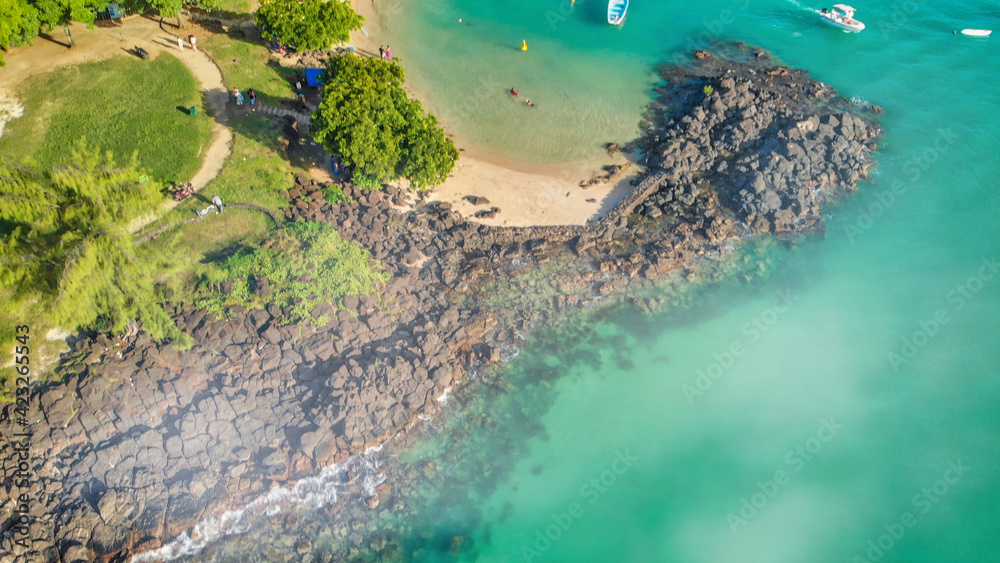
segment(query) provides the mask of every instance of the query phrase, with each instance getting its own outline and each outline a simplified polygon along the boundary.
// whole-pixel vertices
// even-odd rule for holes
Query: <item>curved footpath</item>
[[[143,560],[169,559],[177,546],[192,554],[216,536],[238,530],[246,510],[264,509],[260,499],[289,498],[280,492],[387,440],[438,412],[441,398],[479,367],[501,360],[501,349],[515,345],[522,333],[543,320],[626,299],[653,311],[663,304],[662,284],[683,277],[708,276],[743,236],[770,233],[798,234],[822,229],[822,205],[855,188],[874,166],[869,157],[882,130],[829,88],[796,71],[771,65],[759,54],[748,64],[712,57],[684,75],[671,75],[671,88],[654,108],[655,125],[644,142],[650,173],[608,218],[589,227],[497,228],[469,222],[443,202],[401,211],[405,195],[393,188],[376,193],[344,187],[351,203],[326,203],[319,186],[300,176],[288,193],[287,218],[325,221],[387,266],[393,280],[376,296],[346,297],[341,311],[319,306],[313,315],[327,314],[327,325],[289,324],[288,312],[271,305],[262,310],[233,310],[229,320],[216,319],[185,304],[170,304],[169,313],[197,342],[190,351],[154,343],[142,331],[124,348],[102,336],[77,342],[71,356],[56,370],[62,381],[36,389],[32,397],[31,482],[28,518],[33,542],[28,551],[15,544],[15,520],[4,521],[0,558],[13,553],[32,561],[127,561],[134,553],[150,552]],[[336,552],[317,547],[271,560],[345,560],[377,531],[364,529],[345,537],[338,531]],[[348,507],[391,511],[406,519],[408,508],[393,501],[391,486],[382,486],[359,501],[331,498],[330,512]],[[271,293],[267,279],[259,279],[255,291],[264,299]],[[333,480],[352,478],[349,471],[331,473]],[[1,508],[13,515],[17,506],[8,501]]]
[[[198,82],[204,97],[204,103],[215,119],[213,126],[211,143],[200,155],[203,164],[190,180],[196,188],[201,189],[219,174],[231,153],[232,133],[227,126],[228,118],[227,112],[228,92],[223,82],[221,72],[208,55],[202,51],[195,52],[185,43],[183,51],[177,48],[176,35],[163,29],[158,21],[142,16],[130,16],[118,25],[98,26],[88,30],[85,24],[71,24],[75,45],[70,49],[54,41],[36,38],[33,45],[11,49],[6,55],[7,65],[0,70],[0,88],[9,88],[32,74],[47,72],[56,68],[98,61],[114,56],[134,56],[127,51],[138,45],[155,56],[165,51],[182,61]],[[129,226],[130,232],[136,232],[176,205],[173,200],[167,200],[157,213],[136,220]]]
[[[204,99],[204,103],[215,119],[212,130],[212,142],[202,154],[202,164],[190,181],[196,190],[200,190],[218,176],[231,154],[233,135],[228,126],[228,117],[227,106],[229,99],[229,93],[223,82],[221,71],[203,49],[196,52],[186,46],[182,51],[176,48],[176,37],[157,28],[159,36],[146,42],[149,46],[136,42],[138,45],[155,54],[166,50],[183,62],[199,83]],[[175,207],[179,202],[169,199],[163,203],[158,212],[136,219],[129,227],[130,232],[134,233]],[[173,41],[168,45],[163,45],[164,41]]]

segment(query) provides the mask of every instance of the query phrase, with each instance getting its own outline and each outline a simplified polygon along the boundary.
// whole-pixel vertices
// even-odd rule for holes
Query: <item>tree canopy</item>
[[[260,28],[285,43],[292,45],[301,50],[327,49],[335,43],[344,42],[350,40],[350,31],[361,29],[364,18],[356,13],[348,3],[337,0],[262,0],[259,8],[255,14],[255,21]]]
[[[122,331],[130,320],[139,319],[153,338],[180,338],[182,334],[156,300],[153,277],[136,257],[128,224],[134,219],[151,211],[162,196],[158,185],[138,170],[134,156],[128,165],[117,167],[110,157],[88,149],[82,140],[62,165],[46,172],[27,164],[0,161],[0,229],[4,235],[0,245],[0,282],[17,297],[38,298],[47,307],[54,322],[66,328],[91,327],[102,316],[110,330]]]
[[[67,25],[71,22],[80,22],[92,25],[96,18],[95,10],[103,7],[105,3],[98,0],[27,0],[37,9],[42,27],[47,28],[58,26]]]
[[[14,46],[18,46],[31,41],[39,33],[41,24],[40,15],[37,9],[32,5],[23,0],[0,0],[0,49],[5,49]],[[2,55],[0,55],[0,63],[2,63]]]
[[[0,0],[0,50],[29,43],[41,32],[50,30],[54,27],[67,25],[74,21],[92,25],[96,17],[96,9],[103,4],[98,0]],[[0,67],[4,63],[0,54]]]
[[[145,0],[146,4],[160,12],[161,17],[179,17],[181,11],[184,6],[196,6],[208,12],[220,7],[221,3],[220,0]]]
[[[46,31],[58,26],[65,26],[72,22],[79,22],[92,25],[96,18],[96,13],[107,5],[106,0],[0,0],[0,50],[29,43],[42,31]],[[196,5],[208,11],[218,7],[221,0],[139,0],[138,5],[151,7],[159,11],[164,17],[179,17],[182,7],[186,5]],[[0,66],[4,63],[0,54]]]
[[[312,135],[331,154],[340,155],[346,164],[355,166],[355,176],[384,183],[403,177],[409,179],[415,188],[422,189],[443,181],[451,171],[458,157],[458,150],[446,136],[435,117],[425,113],[420,102],[409,98],[403,88],[404,71],[399,65],[376,58],[364,58],[349,55],[331,58],[327,68],[323,100],[313,118]]]

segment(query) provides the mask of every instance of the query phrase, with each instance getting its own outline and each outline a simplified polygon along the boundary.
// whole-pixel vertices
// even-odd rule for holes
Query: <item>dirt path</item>
[[[10,87],[33,74],[52,70],[59,67],[102,60],[114,56],[135,56],[128,51],[135,46],[141,47],[155,57],[166,50],[183,62],[197,80],[204,97],[204,105],[215,118],[211,144],[200,154],[202,165],[190,180],[199,191],[218,175],[231,153],[232,133],[228,126],[227,105],[228,93],[223,83],[220,70],[204,52],[191,50],[186,40],[186,33],[164,23],[162,29],[158,20],[134,16],[121,23],[87,29],[85,25],[75,23],[71,28],[75,43],[73,48],[42,38],[37,38],[32,46],[13,49],[6,55],[7,66],[0,69],[0,91]],[[175,206],[176,202],[169,200],[156,213],[137,219],[128,227],[134,233]],[[177,34],[184,34],[184,49],[177,49]]]

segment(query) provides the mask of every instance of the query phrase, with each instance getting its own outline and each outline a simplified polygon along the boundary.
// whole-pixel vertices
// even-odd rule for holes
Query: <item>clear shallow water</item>
[[[964,81],[952,75],[967,72],[988,79],[985,67],[995,58],[995,39],[979,40],[951,35],[951,31],[968,27],[1000,28],[1000,12],[994,4],[981,0],[878,3],[861,7],[858,15],[869,27],[859,35],[846,34],[818,23],[809,3],[792,0],[716,0],[694,3],[663,1],[632,2],[625,25],[619,29],[606,24],[606,3],[595,0],[492,1],[430,0],[423,2],[393,2],[383,13],[383,24],[393,36],[393,54],[402,58],[409,80],[448,125],[477,146],[535,161],[556,162],[579,160],[599,155],[604,142],[627,142],[635,137],[642,112],[655,81],[654,66],[681,53],[708,46],[715,40],[741,40],[768,48],[787,63],[813,71],[817,77],[852,95],[875,99],[885,107],[897,107],[901,89],[946,89],[952,93],[944,98],[914,92],[922,105],[975,96],[985,85],[978,80]],[[515,101],[505,90],[513,86],[539,105],[533,111]],[[520,51],[521,40],[527,41],[529,51]]]
[[[792,2],[726,3],[634,2],[624,29],[607,29],[601,9],[578,0],[573,17],[551,29],[543,14],[558,3],[507,1],[407,4],[393,51],[404,58],[412,78],[437,110],[471,93],[482,74],[495,73],[502,88],[516,86],[539,101],[538,118],[517,123],[507,97],[490,94],[469,116],[449,110],[463,134],[493,149],[550,160],[584,157],[604,140],[628,140],[650,85],[650,65],[678,52],[728,8],[736,14],[720,36],[763,46],[792,66],[804,68],[842,92],[885,107],[878,175],[849,200],[829,209],[827,236],[791,248],[769,248],[771,279],[748,287],[721,286],[704,294],[701,305],[681,315],[640,316],[628,309],[588,325],[536,335],[503,375],[507,390],[481,385],[455,397],[437,429],[391,463],[418,476],[411,490],[393,489],[414,514],[378,517],[378,528],[398,545],[405,561],[445,561],[912,562],[997,561],[996,506],[1000,505],[1000,375],[996,362],[1000,348],[1000,275],[988,267],[1000,253],[996,172],[1000,160],[997,38],[978,40],[951,35],[953,28],[1000,28],[1000,12],[990,3],[969,1],[859,6],[868,31],[853,37],[822,26]],[[559,105],[571,94],[606,119],[584,127],[570,119],[573,104]],[[270,529],[254,542],[270,542],[280,530]],[[476,24],[470,29],[449,25],[460,17]],[[528,55],[515,50],[523,36],[530,43]],[[899,29],[884,27],[896,13]],[[719,376],[699,382],[700,372]]]
[[[561,90],[573,91],[608,119],[592,129],[552,115],[545,139],[516,145],[511,141],[532,125],[484,114],[458,120],[461,132],[493,149],[543,158],[579,156],[638,121],[636,94],[648,95],[651,66],[714,35],[762,46],[789,65],[808,70],[843,94],[880,104],[886,110],[878,176],[854,197],[830,210],[828,235],[790,250],[777,250],[776,278],[752,295],[741,289],[722,289],[685,325],[668,315],[637,321],[627,312],[594,328],[606,337],[551,353],[551,342],[528,348],[511,369],[530,381],[541,357],[562,374],[551,390],[552,402],[511,471],[473,503],[483,511],[465,558],[483,561],[917,561],[996,561],[995,508],[1000,500],[999,335],[1000,279],[987,264],[1000,254],[997,182],[999,44],[951,34],[964,27],[1000,29],[1000,11],[991,3],[932,1],[858,6],[869,30],[853,36],[821,26],[797,2],[634,2],[623,30],[602,25],[604,5],[578,0],[575,11],[553,29],[543,17],[557,2],[440,2],[440,11],[416,9],[403,28],[420,40],[396,46],[416,81],[437,106],[468,89],[472,72],[449,72],[460,58],[496,73],[549,106],[562,104]],[[745,349],[701,395],[685,394],[684,384],[697,389],[698,373],[714,370],[735,342]],[[780,312],[774,306],[775,294],[790,287],[797,299]],[[571,361],[582,353],[607,358],[598,367]],[[450,560],[455,556],[427,550],[417,560]],[[502,443],[502,431],[463,455]],[[457,16],[477,22],[475,34],[457,27]],[[525,36],[530,53],[504,52]],[[440,509],[427,509],[424,524],[434,529]],[[498,52],[494,64],[483,64],[484,52]],[[634,368],[608,358],[625,356]]]

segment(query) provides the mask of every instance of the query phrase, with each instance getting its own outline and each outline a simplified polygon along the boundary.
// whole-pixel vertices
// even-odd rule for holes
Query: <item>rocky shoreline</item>
[[[869,159],[882,130],[825,85],[798,71],[773,64],[765,52],[740,45],[698,55],[691,66],[663,68],[665,83],[649,113],[646,133],[640,142],[649,171],[609,215],[586,227],[501,228],[469,222],[444,203],[413,204],[396,188],[374,193],[344,186],[349,203],[326,203],[319,185],[300,177],[288,194],[286,219],[326,221],[385,265],[393,277],[380,296],[348,297],[339,312],[328,306],[313,312],[330,316],[326,327],[283,323],[288,313],[271,306],[263,310],[234,310],[228,320],[213,319],[181,302],[171,306],[177,324],[192,335],[197,345],[185,352],[151,342],[143,331],[124,344],[100,335],[80,340],[56,371],[63,381],[36,390],[33,406],[38,422],[33,426],[32,547],[30,553],[12,544],[13,518],[4,521],[1,552],[39,561],[125,561],[134,553],[155,549],[203,519],[239,507],[278,486],[287,485],[379,445],[439,411],[439,398],[466,379],[470,369],[501,361],[502,351],[538,322],[612,300],[631,300],[644,309],[656,310],[662,303],[638,294],[667,276],[697,277],[702,263],[730,254],[738,239],[763,233],[792,236],[823,231],[822,206],[855,188],[875,164]],[[519,297],[498,308],[488,297],[500,288]],[[369,509],[385,503],[385,491],[364,499]],[[256,288],[263,298],[271,291],[265,279]]]

